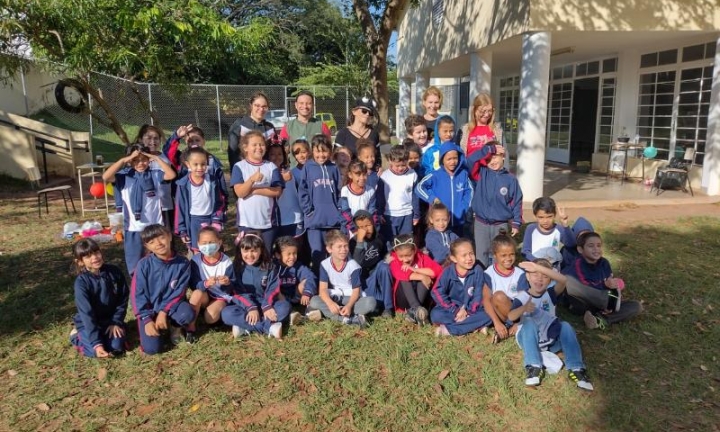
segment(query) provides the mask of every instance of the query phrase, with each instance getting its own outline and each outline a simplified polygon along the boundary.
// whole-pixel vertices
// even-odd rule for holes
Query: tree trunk
[[[86,92],[91,95],[94,101],[99,104],[99,105],[107,117],[108,123],[102,121],[100,122],[108,126],[112,129],[125,145],[131,145],[126,133],[122,127],[122,125],[113,112],[111,108],[104,99],[98,89],[91,85],[85,76],[78,76],[77,79],[83,83]]]
[[[373,95],[377,102],[377,108],[379,119],[379,127],[380,141],[383,143],[390,143],[389,114],[389,96],[387,82],[387,60],[386,56],[387,50],[383,45],[381,40],[374,47],[371,64],[371,86]]]

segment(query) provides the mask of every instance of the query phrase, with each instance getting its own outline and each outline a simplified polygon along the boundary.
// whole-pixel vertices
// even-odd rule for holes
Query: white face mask
[[[215,254],[215,253],[219,251],[220,247],[218,244],[212,243],[207,244],[199,245],[198,248],[202,255],[207,256],[211,256]]]

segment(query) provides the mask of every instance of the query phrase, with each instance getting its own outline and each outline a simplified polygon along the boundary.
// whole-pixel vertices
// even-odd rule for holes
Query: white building
[[[420,5],[405,11],[398,28],[397,52],[401,113],[405,115],[419,108],[420,96],[432,78],[449,77],[461,80],[458,124],[467,122],[468,108],[477,92],[491,92],[496,106],[496,120],[502,122],[511,153],[517,155],[519,179],[527,201],[542,195],[544,160],[567,164],[589,159],[597,169],[607,166],[609,145],[620,135],[640,136],[641,141],[650,142],[658,149],[657,161],[645,161],[645,171],[650,175],[673,156],[682,155],[685,147],[695,147],[696,153],[691,179],[709,195],[720,195],[720,9],[716,0],[593,0],[420,0]]]

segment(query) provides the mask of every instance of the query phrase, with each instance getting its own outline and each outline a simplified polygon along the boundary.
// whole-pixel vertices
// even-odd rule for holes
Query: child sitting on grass
[[[569,227],[569,218],[562,207],[558,209],[554,200],[549,197],[541,197],[534,200],[532,208],[534,217],[536,218],[536,222],[529,224],[526,228],[523,240],[522,254],[525,259],[530,261],[539,258],[559,258],[555,260],[560,262],[561,253],[560,255],[561,245],[575,245],[574,241],[572,231]],[[560,225],[554,221],[557,215],[560,220]]]
[[[484,283],[484,274],[481,266],[476,261],[475,254],[471,241],[463,237],[451,243],[449,257],[451,264],[444,269],[438,281],[432,289],[432,296],[436,304],[431,313],[432,322],[439,325],[436,331],[436,336],[458,336],[470,333],[493,324],[498,328],[504,325],[495,315],[491,301],[490,289]]]
[[[233,337],[237,339],[253,333],[265,334],[279,340],[282,336],[282,323],[289,314],[291,308],[289,302],[282,299],[280,285],[277,279],[277,273],[272,271],[272,264],[270,255],[259,232],[248,231],[244,233],[238,242],[233,264],[238,282],[234,285],[233,304],[227,306],[222,310],[221,317],[224,323],[231,326]]]
[[[592,391],[593,387],[588,377],[576,333],[571,325],[556,317],[555,308],[557,297],[565,289],[566,277],[553,269],[549,261],[542,259],[538,259],[533,262],[524,262],[519,265],[527,271],[530,286],[528,290],[520,293],[513,303],[513,308],[509,314],[510,319],[515,320],[522,319],[520,328],[517,335],[517,341],[523,351],[526,374],[526,386],[539,386],[544,373],[541,351],[548,350],[553,353],[563,350],[565,357],[565,362],[569,373],[569,377],[581,389]],[[551,279],[556,281],[555,286],[548,288]]]
[[[274,269],[277,273],[277,277],[279,281],[281,294],[292,305],[308,306],[311,298],[317,294],[317,278],[312,271],[298,260],[299,245],[298,240],[291,236],[284,236],[276,239],[273,250],[277,261]],[[292,312],[290,315],[290,324],[295,325],[302,319],[302,315],[298,312]]]
[[[106,264],[99,246],[93,239],[85,238],[75,243],[72,250],[78,272],[74,285],[74,295],[77,312],[74,318],[74,327],[70,334],[70,343],[82,354],[87,357],[106,358],[124,354],[126,333],[125,318],[129,296],[129,290],[124,276],[119,268],[110,264]]]
[[[172,253],[172,236],[169,230],[161,224],[154,224],[146,227],[141,234],[143,244],[151,253],[138,262],[133,278],[131,294],[133,311],[137,321],[141,347],[144,353],[150,355],[159,353],[162,349],[161,332],[169,329],[171,343],[176,346],[183,341],[182,328],[186,329],[188,335],[186,339],[189,344],[195,341],[194,333],[195,309],[186,301],[186,291],[189,286],[192,272],[190,263],[185,257]]]
[[[427,215],[427,219],[428,229],[425,238],[425,246],[431,258],[438,264],[443,265],[449,253],[449,247],[452,242],[460,237],[448,228],[451,216],[447,207],[442,203],[433,203],[429,209]]]
[[[387,254],[387,247],[384,238],[378,233],[371,213],[365,210],[358,210],[354,215],[353,221],[357,229],[355,234],[349,241],[350,254],[361,267],[361,278],[366,294],[375,298],[377,303],[383,307],[382,317],[392,317],[393,312],[392,293],[392,280],[388,264],[384,260]]]
[[[194,290],[191,295],[189,301],[196,313],[196,317],[200,315],[201,308],[205,308],[204,319],[206,324],[215,324],[220,320],[222,310],[232,299],[233,284],[237,283],[232,261],[222,250],[222,241],[216,229],[210,226],[206,226],[199,231],[198,242],[199,254],[195,254],[191,261],[192,269],[191,286]]]
[[[393,251],[391,255],[390,270],[394,281],[393,294],[392,298],[394,303],[395,310],[399,312],[406,311],[406,320],[421,325],[429,323],[428,305],[430,291],[434,283],[442,272],[442,267],[418,249],[411,234],[400,234],[393,241]]]
[[[357,325],[363,328],[367,325],[366,315],[372,313],[376,307],[376,299],[367,295],[362,291],[361,274],[361,268],[359,264],[349,257],[349,243],[347,237],[338,230],[329,230],[326,235],[324,242],[330,256],[321,262],[320,266],[319,287],[319,295],[313,297],[310,302],[310,309],[321,311],[323,316],[347,325]]]
[[[573,314],[584,315],[584,322],[589,329],[599,328],[604,329],[608,325],[627,320],[639,314],[642,310],[641,302],[622,300],[622,292],[625,288],[624,280],[614,277],[609,261],[603,257],[602,240],[599,234],[592,232],[587,232],[579,236],[577,243],[577,249],[580,255],[573,264],[565,268],[563,272],[567,277],[567,289],[569,309]]]

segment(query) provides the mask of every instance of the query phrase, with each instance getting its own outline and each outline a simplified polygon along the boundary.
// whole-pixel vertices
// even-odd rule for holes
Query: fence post
[[[222,148],[222,134],[221,113],[220,107],[219,90],[219,86],[215,84],[216,92],[216,105],[217,111],[218,131],[218,135],[220,143],[220,148]]]
[[[349,87],[347,86],[345,86],[345,99],[346,116],[346,120],[349,119],[349,115],[350,111],[349,110]]]
[[[88,94],[88,98],[89,120],[89,128],[90,140],[92,140],[92,137],[94,133],[93,122],[93,116],[92,111],[93,113],[92,105],[93,99],[92,101],[92,96],[89,92]],[[88,74],[87,80],[91,85],[91,76],[92,75]]]
[[[152,114],[153,108],[152,97],[152,93],[151,88],[152,84],[148,83],[148,100],[150,113],[150,124],[154,126],[154,122]]]

